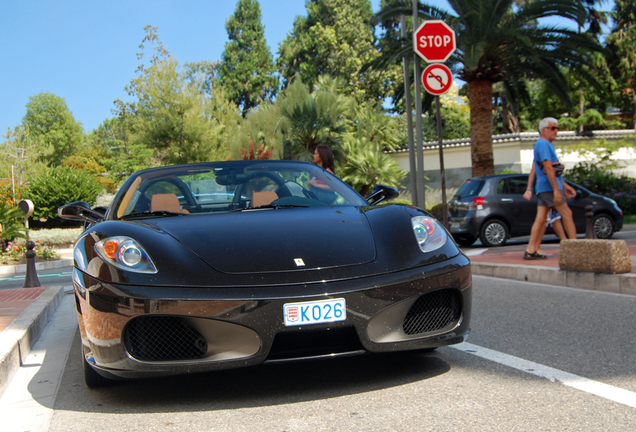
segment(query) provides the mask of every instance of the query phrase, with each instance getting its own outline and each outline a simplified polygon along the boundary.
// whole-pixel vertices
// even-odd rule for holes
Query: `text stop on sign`
[[[419,56],[429,63],[442,62],[446,61],[456,49],[456,40],[454,30],[441,20],[431,20],[423,22],[421,26],[413,34],[414,42],[414,49]]]
[[[448,46],[448,45],[452,43],[452,37],[449,35],[442,35],[444,36],[436,35],[421,35],[419,42],[419,47],[424,49],[430,47],[440,48],[444,48]]]

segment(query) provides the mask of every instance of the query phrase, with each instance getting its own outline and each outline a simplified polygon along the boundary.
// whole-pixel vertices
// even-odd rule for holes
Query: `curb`
[[[521,266],[512,264],[475,262],[471,262],[472,274],[474,275],[516,280],[537,283],[581,289],[591,290],[636,296],[636,274],[632,273],[618,274],[609,274],[563,270],[554,267],[534,266]]]
[[[27,307],[9,327],[0,333],[0,397],[4,392],[11,380],[30,352],[32,346],[38,339],[41,333],[58,306],[64,294],[63,286],[53,286],[47,288],[32,304]]]
[[[36,270],[47,270],[71,266],[73,266],[73,259],[60,259],[52,261],[48,261],[36,263]],[[17,265],[0,266],[0,275],[21,274],[26,273],[26,264],[21,264]]]

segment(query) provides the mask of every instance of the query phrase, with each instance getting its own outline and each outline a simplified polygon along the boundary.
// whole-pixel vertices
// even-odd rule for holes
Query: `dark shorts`
[[[545,192],[539,193],[537,194],[538,202],[538,206],[540,206],[551,207],[551,208],[555,207],[554,200],[554,192],[550,191],[552,192]],[[565,193],[561,192],[563,198],[564,194]]]

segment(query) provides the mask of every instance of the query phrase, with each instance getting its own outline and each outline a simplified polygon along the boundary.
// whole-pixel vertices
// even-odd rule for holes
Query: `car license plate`
[[[451,222],[450,227],[451,230],[455,230],[459,229],[460,225],[460,223],[458,222]]]
[[[284,322],[286,326],[310,325],[314,324],[341,321],[346,320],[346,306],[344,298],[333,299],[307,302],[290,303],[284,304]]]

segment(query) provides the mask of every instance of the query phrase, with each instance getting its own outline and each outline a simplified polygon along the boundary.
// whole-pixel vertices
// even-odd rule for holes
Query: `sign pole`
[[[421,76],[420,59],[418,54],[414,54],[414,61],[415,89],[416,126],[417,150],[417,196],[418,198],[416,206],[425,209],[424,178],[424,160],[423,153],[422,120],[421,87],[421,81],[416,78]],[[419,27],[418,9],[419,1],[417,0],[413,0],[412,4],[413,10],[413,28],[415,29]]]
[[[451,70],[443,64],[453,53],[456,49],[456,38],[455,31],[442,20],[426,20],[413,32],[413,47],[416,54],[429,63],[421,76],[421,81],[427,92],[435,96],[436,104],[436,115],[439,153],[440,161],[440,172],[442,199],[443,225],[449,229],[448,212],[446,198],[445,171],[443,153],[443,144],[440,101],[439,96],[449,90],[453,81]],[[415,0],[413,10],[415,30],[417,22],[415,17],[416,13]]]
[[[404,79],[405,101],[405,112],[407,119],[408,136],[409,156],[410,177],[411,195],[411,199],[416,208],[418,205],[418,191],[416,179],[416,174],[417,172],[415,158],[415,151],[413,127],[411,91],[409,60],[408,56],[404,56],[403,59]],[[406,39],[407,31],[406,19],[405,15],[401,15],[401,34],[402,38]]]
[[[445,171],[444,164],[442,131],[440,99],[440,96],[435,96],[436,104],[436,112],[437,130],[439,151],[440,163],[441,188],[442,198],[443,225],[448,229],[450,229],[448,218],[448,208],[446,196]]]

